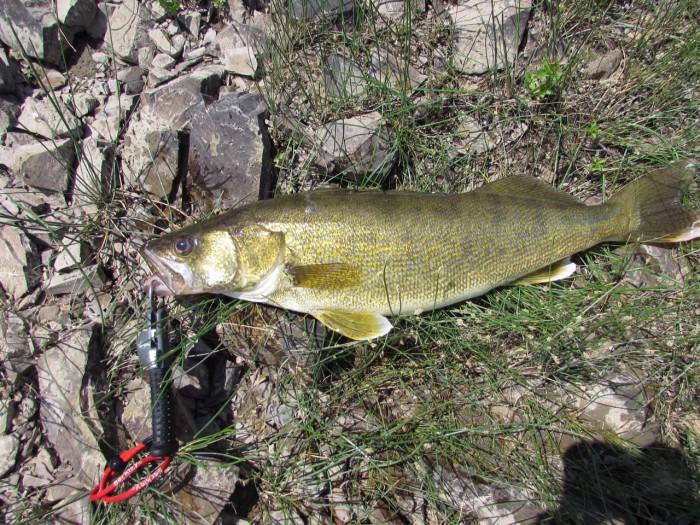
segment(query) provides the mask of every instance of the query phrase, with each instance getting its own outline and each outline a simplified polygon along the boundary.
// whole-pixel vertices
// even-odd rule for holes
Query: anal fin
[[[517,280],[512,284],[518,284],[529,285],[560,280],[570,276],[576,271],[576,264],[571,262],[570,258],[566,258],[541,269],[526,275]]]
[[[392,327],[391,322],[385,317],[379,314],[363,313],[356,313],[328,310],[311,312],[318,320],[328,327],[351,339],[358,340],[367,340],[382,336],[389,332]]]

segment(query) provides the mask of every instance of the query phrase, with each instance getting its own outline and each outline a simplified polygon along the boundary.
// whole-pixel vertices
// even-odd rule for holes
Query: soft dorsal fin
[[[356,340],[367,340],[382,336],[389,332],[392,327],[391,322],[385,317],[379,314],[363,313],[354,313],[329,310],[310,312],[315,317],[322,323],[328,327],[346,337]]]
[[[325,264],[297,265],[290,265],[285,270],[288,275],[292,278],[293,285],[298,287],[305,288],[328,290],[340,290],[349,288],[360,284],[362,277],[362,272],[357,268],[344,263],[327,263]]]
[[[570,261],[570,258],[566,258],[546,267],[526,275],[517,280],[513,284],[529,285],[560,280],[571,276],[576,270],[576,264]]]
[[[488,193],[504,196],[512,196],[516,197],[537,199],[585,206],[585,204],[577,198],[556,188],[545,182],[530,176],[524,175],[515,175],[486,184],[474,190],[475,192]]]

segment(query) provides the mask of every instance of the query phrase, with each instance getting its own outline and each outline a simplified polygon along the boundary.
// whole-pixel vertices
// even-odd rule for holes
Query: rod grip
[[[150,449],[150,455],[157,457],[164,457],[174,455],[178,448],[178,444],[174,434],[173,421],[174,400],[169,381],[164,381],[166,370],[160,367],[156,367],[149,370],[151,396],[152,416],[152,443]]]

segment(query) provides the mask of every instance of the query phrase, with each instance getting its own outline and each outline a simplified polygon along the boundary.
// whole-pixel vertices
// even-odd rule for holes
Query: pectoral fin
[[[328,327],[351,339],[358,340],[366,340],[375,338],[384,335],[390,331],[392,327],[391,322],[384,316],[377,314],[353,313],[328,310],[323,311],[313,312],[311,314]]]
[[[544,268],[531,273],[517,280],[514,284],[520,284],[529,285],[560,280],[570,276],[576,271],[576,264],[571,262],[569,258],[566,258]]]
[[[286,268],[286,273],[291,276],[293,285],[298,287],[327,290],[340,290],[349,288],[360,284],[361,280],[361,271],[353,266],[342,263],[330,263],[326,264],[300,265],[291,265]]]

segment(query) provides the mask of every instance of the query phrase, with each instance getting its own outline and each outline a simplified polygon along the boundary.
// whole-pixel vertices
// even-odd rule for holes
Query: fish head
[[[147,278],[146,284],[153,284],[153,291],[159,295],[179,295],[205,293],[222,293],[240,288],[241,274],[239,260],[239,251],[233,234],[225,229],[202,227],[195,225],[162,236],[147,243],[141,252],[156,278]]]

